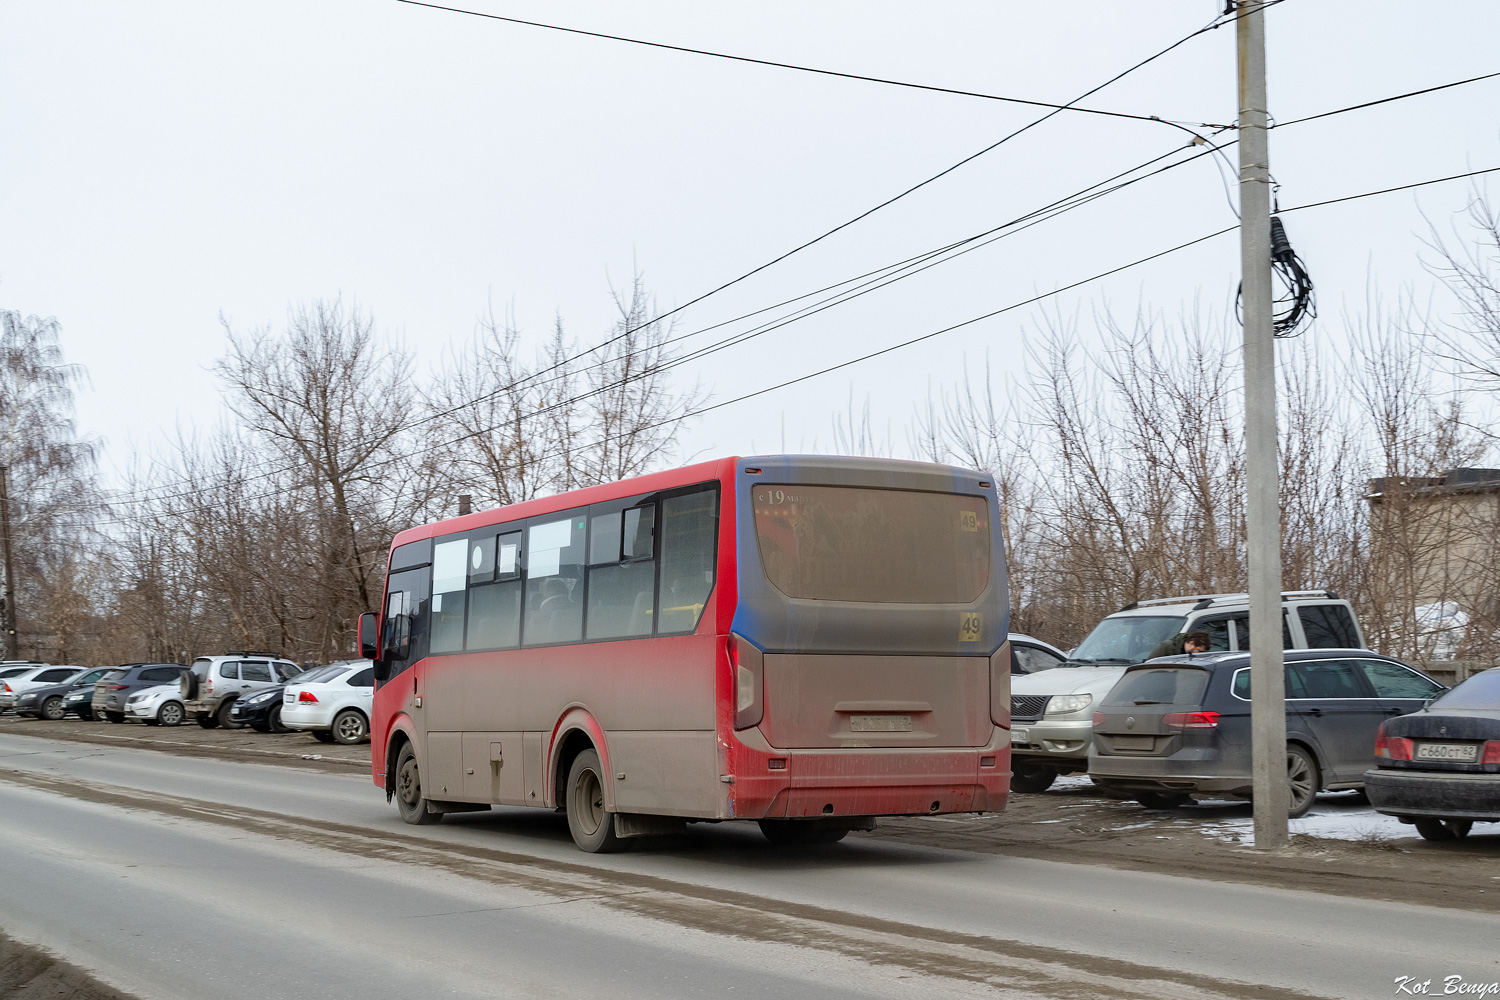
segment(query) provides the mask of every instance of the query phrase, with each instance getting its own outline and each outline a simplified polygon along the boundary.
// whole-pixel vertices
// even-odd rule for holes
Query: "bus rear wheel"
[[[567,781],[566,810],[570,832],[577,846],[586,853],[607,853],[620,850],[624,844],[614,831],[614,815],[605,809],[603,771],[597,751],[590,749],[580,752],[572,763]]]
[[[412,745],[408,742],[402,748],[398,756],[396,768],[395,797],[401,817],[406,823],[414,825],[426,825],[440,822],[443,814],[432,811],[428,802],[423,795],[418,764]]]

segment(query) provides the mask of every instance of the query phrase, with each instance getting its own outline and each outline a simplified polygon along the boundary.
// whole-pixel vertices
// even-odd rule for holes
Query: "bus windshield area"
[[[981,496],[855,487],[757,484],[752,497],[757,544],[767,578],[778,590],[792,598],[847,602],[933,604],[974,602],[986,589],[990,577],[991,546],[988,501]]]
[[[1105,618],[1070,655],[1067,665],[1116,664],[1132,664],[1145,661],[1155,647],[1181,630],[1186,620],[1184,616],[1124,616]]]

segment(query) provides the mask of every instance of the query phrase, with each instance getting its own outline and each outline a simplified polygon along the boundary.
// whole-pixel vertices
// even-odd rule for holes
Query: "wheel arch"
[[[393,799],[395,788],[395,765],[402,748],[410,743],[417,758],[419,769],[422,765],[421,748],[412,731],[410,720],[403,716],[392,722],[387,737],[384,758],[384,787],[387,803]]]
[[[549,758],[547,793],[551,799],[544,804],[555,807],[566,802],[566,781],[574,759],[584,750],[593,749],[599,754],[604,779],[605,805],[610,812],[615,811],[614,776],[603,729],[591,712],[582,706],[573,706],[567,709],[554,727]]]
[[[1317,771],[1317,786],[1314,790],[1315,794],[1324,790],[1328,773],[1325,763],[1319,750],[1311,741],[1297,736],[1287,738],[1288,747],[1294,746],[1304,751],[1309,757]]]

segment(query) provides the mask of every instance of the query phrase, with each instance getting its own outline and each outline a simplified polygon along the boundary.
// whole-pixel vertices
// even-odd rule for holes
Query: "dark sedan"
[[[1378,767],[1365,773],[1365,788],[1375,810],[1413,824],[1422,838],[1437,841],[1467,837],[1474,822],[1500,822],[1500,667],[1470,677],[1417,712],[1388,720],[1382,725],[1375,748]]]
[[[261,690],[235,701],[230,708],[230,718],[232,723],[246,725],[258,732],[288,733],[294,731],[281,722],[281,708],[285,686],[284,684]]]
[[[38,717],[53,721],[62,720],[71,712],[86,720],[92,718],[91,700],[95,683],[116,668],[104,667],[88,671],[70,682],[26,691],[18,697],[15,708],[16,715]]]

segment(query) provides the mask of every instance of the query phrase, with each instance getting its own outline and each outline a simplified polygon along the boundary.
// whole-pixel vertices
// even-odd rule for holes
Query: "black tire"
[[[185,712],[182,704],[176,701],[168,700],[159,709],[155,721],[164,727],[177,727],[183,723],[185,716]]]
[[[1469,820],[1446,820],[1445,824],[1453,834],[1456,839],[1463,839],[1468,836],[1472,827],[1473,821]]]
[[[1457,839],[1454,830],[1443,820],[1430,817],[1415,817],[1414,824],[1418,833],[1425,840],[1442,842]]]
[[[289,733],[295,731],[281,722],[281,705],[275,705],[268,714],[268,727],[271,732],[281,734]]]
[[[201,727],[207,729],[217,728],[219,724],[217,717],[211,714],[203,713],[197,713],[194,717],[197,724]]]
[[[88,707],[82,707],[77,710],[77,714],[80,720],[87,721],[92,721],[94,717],[93,714],[92,709]]]
[[[763,834],[770,843],[780,846],[800,846],[837,843],[849,834],[849,827],[829,824],[818,820],[759,820],[758,824]]]
[[[322,730],[312,730],[311,735],[318,741],[324,743],[331,743],[335,742],[334,737],[331,732]]]
[[[184,702],[189,702],[197,699],[199,692],[199,677],[190,669],[184,671],[180,679],[180,694]]]
[[[109,723],[114,724],[122,724],[126,721],[124,713],[120,712],[105,711],[103,714]]]
[[[265,722],[251,722],[247,725],[253,730],[259,733],[270,733],[271,729],[270,725]]]
[[[614,832],[614,813],[607,811],[604,801],[605,778],[598,754],[593,748],[580,753],[573,761],[566,783],[566,810],[570,832],[578,848],[588,853],[608,853],[618,851],[626,845]]]
[[[1189,796],[1182,793],[1147,791],[1136,793],[1135,798],[1145,809],[1162,810],[1172,810],[1180,807],[1189,800]]]
[[[331,735],[334,741],[343,745],[354,745],[365,741],[369,734],[368,721],[362,713],[354,709],[345,709],[337,714],[332,722]]]
[[[140,720],[144,725],[152,727],[159,725],[158,720],[154,719],[144,719],[144,718]]]
[[[39,717],[52,721],[61,721],[65,718],[66,710],[63,704],[63,698],[59,695],[55,695],[46,699],[40,707]]]
[[[219,707],[215,715],[217,723],[220,727],[227,729],[234,729],[243,728],[244,724],[233,719],[231,714],[235,704],[235,699],[226,699]]]
[[[408,743],[401,748],[396,764],[395,797],[401,817],[406,823],[414,825],[427,825],[441,822],[442,814],[431,811],[428,800],[423,796],[419,768],[412,745]]]
[[[1321,788],[1321,778],[1318,766],[1311,753],[1299,745],[1289,744],[1286,751],[1289,789],[1288,818],[1298,818],[1306,814],[1312,807]]]
[[[1053,768],[1027,760],[1019,760],[1012,758],[1012,776],[1010,780],[1010,791],[1024,793],[1041,793],[1048,789],[1057,779],[1059,773]]]

